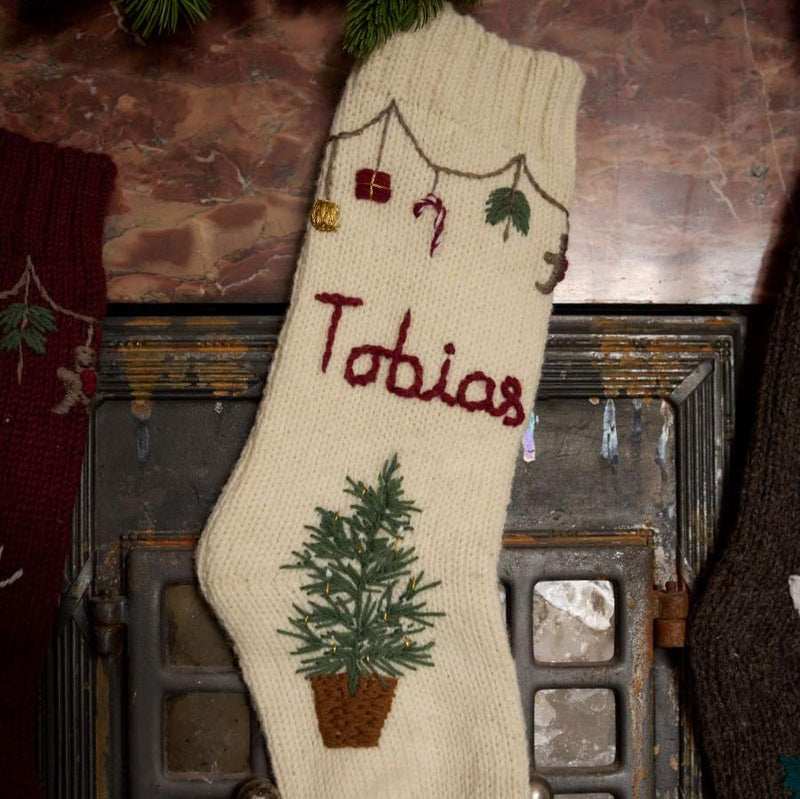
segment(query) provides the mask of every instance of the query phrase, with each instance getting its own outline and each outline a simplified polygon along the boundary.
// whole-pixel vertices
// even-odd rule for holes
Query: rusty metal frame
[[[199,774],[194,778],[171,779],[163,759],[163,710],[167,696],[190,692],[247,692],[242,679],[236,670],[171,668],[163,662],[163,631],[160,624],[163,593],[169,585],[194,583],[194,539],[160,540],[156,543],[131,541],[127,559],[127,578],[138,590],[128,592],[128,634],[141,644],[128,652],[129,684],[136,689],[130,695],[128,710],[129,726],[138,732],[128,738],[129,793],[133,797],[162,797],[166,799],[225,799],[232,796],[236,786],[251,774],[261,776],[269,773],[264,744],[255,715],[251,710],[250,771],[227,779],[215,779],[211,784]]]
[[[648,534],[536,537],[528,535],[505,535],[499,565],[499,578],[506,589],[511,642],[528,730],[529,751],[532,773],[546,778],[556,794],[609,792],[617,799],[650,799],[653,795],[652,636],[652,594],[651,581],[653,552]],[[610,580],[615,592],[615,651],[612,659],[604,663],[545,664],[534,659],[533,595],[535,583],[544,580],[598,580]],[[541,689],[608,688],[614,693],[616,708],[616,755],[614,764],[603,768],[543,768],[536,763],[533,727],[534,695]]]
[[[540,398],[641,396],[667,399],[674,408],[677,429],[678,489],[678,559],[682,579],[690,588],[714,546],[734,424],[734,387],[745,321],[728,316],[672,317],[615,317],[557,316],[552,319],[539,394]],[[65,574],[65,594],[71,601],[60,617],[48,662],[41,709],[39,757],[48,799],[121,799],[126,795],[125,672],[123,624],[105,624],[124,618],[116,597],[124,591],[121,581],[126,544],[104,540],[103,530],[95,530],[91,505],[95,495],[94,432],[92,427],[74,523],[74,536]],[[258,398],[282,322],[279,317],[157,317],[108,319],[105,326],[105,348],[99,374],[98,402],[126,400],[145,404],[152,398]],[[679,769],[674,793],[669,772],[662,773],[663,795],[702,799],[705,795],[686,694],[686,673],[680,660],[660,661],[655,657],[655,737],[676,751]],[[96,657],[85,634],[89,581],[94,594],[108,598],[94,643],[106,640],[102,656]],[[680,700],[680,723],[675,729],[670,710],[677,689]],[[656,791],[661,777],[656,769]]]

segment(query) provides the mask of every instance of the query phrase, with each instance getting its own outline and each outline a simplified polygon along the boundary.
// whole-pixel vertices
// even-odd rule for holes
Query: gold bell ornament
[[[318,230],[322,232],[333,232],[337,231],[339,226],[340,210],[338,204],[327,200],[316,200],[313,205],[310,217],[312,225]]]

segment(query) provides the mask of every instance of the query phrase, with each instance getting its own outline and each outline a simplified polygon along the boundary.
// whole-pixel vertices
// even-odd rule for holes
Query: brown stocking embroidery
[[[561,234],[560,240],[559,253],[547,252],[543,257],[546,263],[550,264],[553,268],[549,279],[544,283],[537,281],[536,286],[541,293],[546,295],[553,292],[557,284],[563,280],[568,269],[569,263],[566,257],[566,253],[568,245],[568,234]]]

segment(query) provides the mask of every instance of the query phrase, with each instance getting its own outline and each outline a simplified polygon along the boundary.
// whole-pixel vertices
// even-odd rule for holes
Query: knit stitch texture
[[[324,177],[336,152],[328,190],[323,179],[317,197],[340,205],[337,232],[331,224],[308,230],[296,274],[291,305],[253,432],[200,540],[197,562],[201,587],[232,638],[268,742],[283,799],[527,799],[529,770],[523,713],[497,593],[496,563],[516,459],[538,382],[552,297],[535,288],[552,277],[544,253],[558,250],[573,192],[576,110],[584,78],[576,64],[557,55],[511,46],[448,7],[425,30],[397,36],[352,73],[335,116],[332,134],[358,129],[393,101],[428,159],[464,172],[487,173],[522,153],[537,181],[563,208],[521,183],[531,207],[530,231],[509,236],[485,221],[485,203],[492,190],[512,184],[514,167],[485,181],[441,173],[434,191],[447,207],[446,224],[431,256],[431,220],[416,219],[413,206],[431,192],[435,174],[395,119],[329,145],[322,169]],[[316,507],[348,509],[340,489],[345,478],[370,480],[395,452],[401,464],[405,490],[422,509],[409,540],[416,548],[418,567],[440,582],[425,598],[445,615],[435,622],[434,666],[402,674],[377,748],[326,749],[320,735],[309,681],[297,673],[290,640],[278,634],[294,604],[304,602],[301,574],[279,568],[301,544]],[[391,175],[391,197],[384,202],[355,196],[355,175],[365,168]]]
[[[791,576],[800,575],[800,258],[795,251],[772,325],[738,516],[734,533],[700,600],[691,630],[691,662],[695,680],[702,739],[718,799],[738,799],[742,797],[780,797],[792,795],[781,787],[785,777],[781,758],[800,758],[800,614],[794,606],[790,589]]]
[[[0,354],[0,568],[0,799],[35,799],[41,795],[34,768],[33,735],[36,694],[61,588],[73,507],[79,482],[88,415],[86,405],[78,399],[67,409],[65,376],[82,396],[93,392],[92,368],[76,368],[76,347],[84,347],[91,335],[90,350],[100,350],[100,328],[79,318],[101,319],[105,310],[105,276],[101,265],[102,223],[116,173],[114,163],[106,156],[30,141],[19,135],[0,129],[0,296],[0,314],[12,304],[39,308],[38,314],[53,320],[42,328],[42,353],[24,343]],[[30,309],[27,324],[8,322],[9,345],[14,343],[13,333],[31,325]],[[25,275],[30,276],[13,295],[8,292]],[[41,294],[40,283],[50,301]]]

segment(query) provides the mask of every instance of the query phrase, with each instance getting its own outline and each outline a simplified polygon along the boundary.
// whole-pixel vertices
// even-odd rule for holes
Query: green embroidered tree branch
[[[348,478],[344,492],[354,498],[349,517],[331,509],[316,508],[319,524],[305,528],[311,532],[301,551],[292,552],[297,561],[281,568],[303,570],[308,580],[302,587],[309,598],[307,606],[293,605],[295,613],[288,619],[292,629],[277,632],[300,640],[301,644],[293,653],[302,659],[297,672],[309,676],[347,672],[350,695],[356,694],[360,675],[399,677],[406,670],[433,665],[431,654],[434,640],[420,641],[419,636],[433,626],[432,618],[445,614],[429,610],[421,595],[440,584],[438,580],[425,582],[423,570],[415,575],[411,567],[418,559],[414,548],[403,543],[412,530],[411,515],[421,512],[411,500],[405,499],[397,460],[395,456],[385,463],[374,487]]]

